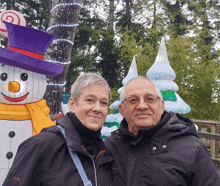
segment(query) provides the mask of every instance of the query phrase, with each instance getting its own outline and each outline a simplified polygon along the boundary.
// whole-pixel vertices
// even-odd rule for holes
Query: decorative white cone
[[[190,106],[185,103],[177,93],[176,93],[179,89],[178,85],[174,82],[173,81],[176,77],[176,75],[174,71],[170,65],[167,54],[164,36],[161,41],[160,47],[155,61],[151,68],[148,70],[146,74],[149,79],[153,82],[154,82],[156,86],[161,90],[159,91],[174,91],[174,93],[176,97],[176,101],[165,101],[165,110],[167,111],[171,111],[177,113],[185,114],[191,111],[191,110]]]

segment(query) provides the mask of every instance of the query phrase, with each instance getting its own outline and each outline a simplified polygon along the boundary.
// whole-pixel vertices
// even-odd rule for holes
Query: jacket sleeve
[[[29,139],[23,142],[19,147],[15,158],[11,168],[3,184],[3,186],[39,186],[40,184],[40,178],[38,175],[40,165],[42,160],[41,153],[43,147],[42,146],[38,141],[31,138],[29,138]]]
[[[192,169],[193,169],[192,186],[220,186],[220,178],[217,172],[216,168],[213,164],[206,147],[203,144],[199,146],[196,153],[195,162]]]
[[[122,146],[120,142],[118,140],[118,144],[110,135],[107,139],[105,139],[104,143],[107,149],[109,150],[113,157],[114,161],[112,169],[113,169],[113,185],[122,186],[126,185],[125,181],[126,179],[126,168],[125,168],[127,164],[126,160],[127,160],[124,155],[123,147],[120,146]],[[117,144],[116,146],[116,142]]]

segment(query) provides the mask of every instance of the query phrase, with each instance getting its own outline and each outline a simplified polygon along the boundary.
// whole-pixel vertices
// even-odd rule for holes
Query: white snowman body
[[[45,75],[15,67],[7,65],[0,64],[0,102],[9,105],[16,105],[32,103],[36,102],[42,99],[45,93],[47,84],[47,80]],[[23,141],[32,136],[33,127],[32,126],[32,120],[13,121],[15,120],[4,120],[0,118],[0,185],[2,184],[12,164],[17,151],[18,147]]]
[[[3,182],[12,164],[17,151],[18,146],[25,140],[31,136],[32,136],[32,124],[31,120],[18,121],[0,120],[0,169],[0,185],[4,183]],[[6,157],[11,157],[13,158],[9,159]]]

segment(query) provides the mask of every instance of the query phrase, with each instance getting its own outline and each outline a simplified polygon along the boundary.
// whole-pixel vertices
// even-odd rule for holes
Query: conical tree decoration
[[[134,56],[132,62],[127,75],[122,81],[122,84],[125,85],[129,80],[133,79],[133,78],[138,76],[138,74],[136,62],[135,55]]]
[[[179,88],[177,84],[173,81],[176,77],[176,75],[174,71],[170,65],[167,54],[165,43],[165,39],[163,37],[162,39],[158,53],[155,61],[151,68],[148,70],[146,74],[149,79],[159,88],[163,96],[163,98],[165,102],[165,110],[167,111],[171,111],[177,113],[182,113],[184,114],[190,112],[191,110],[190,106],[186,104],[176,92],[177,92]]]

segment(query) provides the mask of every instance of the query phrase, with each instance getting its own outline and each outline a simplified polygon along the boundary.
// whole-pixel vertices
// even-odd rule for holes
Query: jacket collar
[[[83,146],[83,142],[73,124],[69,117],[66,114],[65,116],[59,119],[56,123],[57,125],[61,125],[65,130],[66,137],[66,141],[67,145],[71,150],[85,154],[90,156],[89,154]],[[97,163],[97,167],[98,166],[104,163],[108,162],[112,162],[114,161],[112,157],[110,152],[107,150],[102,150],[104,151],[100,151],[99,155],[96,157],[95,162],[97,159],[96,165]]]
[[[87,151],[83,149],[83,143],[80,137],[75,128],[70,119],[66,114],[65,116],[61,118],[58,120],[57,120],[56,124],[59,125],[60,125],[65,129],[66,139],[67,146],[71,148],[71,150],[73,150],[77,152],[81,152],[84,153]]]
[[[128,143],[132,145],[136,145],[141,143],[141,142],[150,144],[149,145],[151,154],[156,154],[160,153],[165,152],[168,150],[169,146],[168,141],[172,138],[189,135],[193,136],[198,137],[198,133],[192,120],[179,114],[176,114],[172,112],[168,112],[164,111],[160,121],[157,125],[146,130],[140,130],[138,135],[136,136],[135,136],[128,131],[128,125],[125,119],[121,122],[121,125],[119,129],[111,133],[114,140],[118,140],[122,138]]]
[[[151,139],[152,136],[160,129],[165,125],[170,118],[170,114],[168,112],[164,111],[164,112],[159,123],[155,126],[148,128],[144,130],[141,130],[139,131],[137,136],[136,136],[129,132],[128,128],[128,124],[124,117],[121,123],[120,128],[117,133],[116,131],[115,134],[118,133],[118,134],[121,133],[124,138],[129,141],[132,145],[136,145],[137,144],[143,139]],[[114,133],[113,136],[114,138]]]
[[[91,130],[89,129],[81,123],[81,121],[77,118],[75,114],[71,112],[70,112],[68,113],[67,114],[67,115],[73,124],[78,134],[82,140],[83,142],[84,143],[92,145],[97,145],[101,140],[102,142],[101,135],[101,129],[100,129],[96,131]]]

